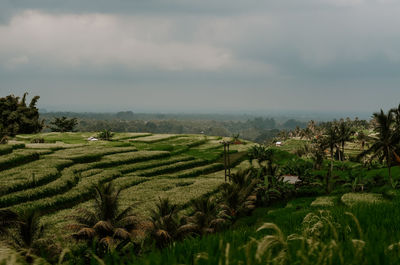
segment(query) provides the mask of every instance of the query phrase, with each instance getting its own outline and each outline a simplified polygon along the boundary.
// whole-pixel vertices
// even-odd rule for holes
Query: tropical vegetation
[[[226,138],[196,134],[112,133],[109,129],[102,132],[105,136],[96,141],[88,141],[99,135],[88,132],[59,132],[32,134],[15,134],[7,144],[0,146],[0,232],[2,253],[15,256],[19,263],[101,264],[397,264],[400,259],[399,252],[400,232],[397,225],[399,221],[400,141],[399,108],[386,111],[375,112],[369,122],[348,119],[319,123],[311,121],[303,128],[297,127],[290,131],[282,131],[274,141],[259,145],[239,138],[238,134]],[[230,177],[225,181],[223,142],[231,142],[229,154],[232,167]],[[259,120],[264,124],[271,121]],[[277,146],[276,141],[283,143]]]

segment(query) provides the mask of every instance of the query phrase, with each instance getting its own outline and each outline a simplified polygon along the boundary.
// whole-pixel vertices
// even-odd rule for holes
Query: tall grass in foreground
[[[400,200],[397,199],[391,203],[371,204],[358,204],[350,208],[343,206],[337,206],[322,210],[309,207],[309,203],[293,208],[284,208],[273,211],[268,215],[266,209],[260,209],[255,212],[258,221],[253,223],[255,217],[250,217],[242,222],[240,226],[233,230],[200,238],[188,238],[160,251],[154,251],[144,255],[140,258],[128,255],[122,256],[110,256],[105,259],[106,264],[228,264],[390,264],[400,264]]]

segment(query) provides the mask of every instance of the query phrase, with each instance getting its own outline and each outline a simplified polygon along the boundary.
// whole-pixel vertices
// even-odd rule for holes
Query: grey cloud
[[[0,94],[27,90],[43,95],[41,100],[44,104],[94,110],[99,109],[137,108],[148,109],[246,109],[367,110],[396,105],[400,94],[399,84],[400,64],[400,34],[397,27],[400,23],[400,2],[385,0],[332,0],[210,1],[179,0],[167,1],[156,0],[138,1],[118,0],[60,1],[40,0],[34,1],[6,0],[0,4],[0,53]],[[47,18],[49,22],[33,30],[28,30],[32,23],[23,23],[30,16],[22,17],[28,9],[39,18]],[[92,25],[96,15],[102,18]]]

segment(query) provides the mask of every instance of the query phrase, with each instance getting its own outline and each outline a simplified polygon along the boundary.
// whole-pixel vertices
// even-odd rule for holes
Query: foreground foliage
[[[131,241],[133,235],[132,232],[137,228],[138,222],[137,216],[132,213],[132,208],[120,209],[119,203],[121,189],[116,189],[111,181],[106,184],[102,184],[95,188],[96,192],[94,203],[93,211],[82,208],[78,209],[76,215],[72,216],[76,223],[69,226],[75,233],[71,236],[79,241],[79,240],[83,240],[87,242],[89,246],[95,245],[96,253],[98,255],[103,255],[113,249],[119,250]]]

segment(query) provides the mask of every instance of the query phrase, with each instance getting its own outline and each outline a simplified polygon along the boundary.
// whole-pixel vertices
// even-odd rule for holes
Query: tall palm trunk
[[[333,148],[334,147],[330,148],[330,154],[331,158],[330,163],[330,167],[329,172],[326,178],[326,191],[329,195],[330,191],[330,181],[332,177],[333,167],[334,153]]]
[[[391,154],[390,149],[391,148],[387,147],[387,159],[386,157],[388,170],[390,184],[393,185],[393,182],[391,172]]]
[[[339,146],[336,148],[338,155],[338,160],[341,161],[342,161],[341,152],[341,148]]]
[[[345,160],[344,151],[345,146],[345,142],[343,140],[342,145],[342,152],[341,156],[342,160],[340,161],[344,161]]]

